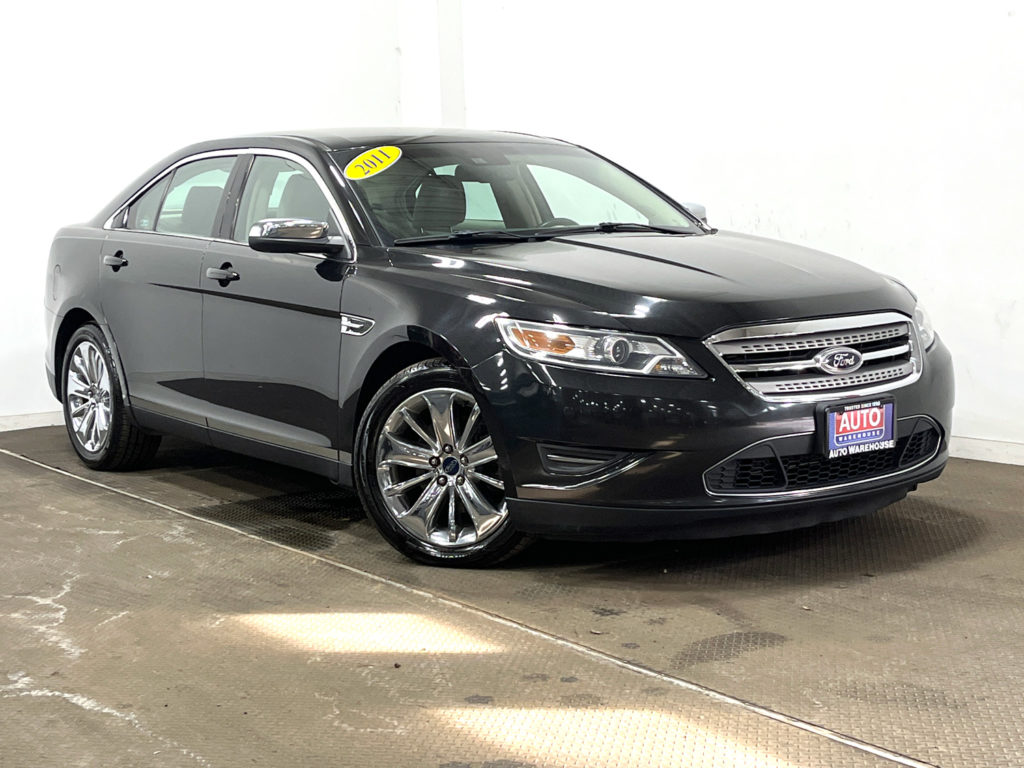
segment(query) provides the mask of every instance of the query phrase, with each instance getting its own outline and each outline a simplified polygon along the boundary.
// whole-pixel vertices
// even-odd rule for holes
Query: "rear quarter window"
[[[132,204],[129,208],[123,225],[126,229],[149,231],[154,229],[159,208],[170,181],[170,173],[161,180],[155,184]]]

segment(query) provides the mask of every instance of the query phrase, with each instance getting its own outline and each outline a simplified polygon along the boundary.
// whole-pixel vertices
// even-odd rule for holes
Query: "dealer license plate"
[[[891,449],[895,447],[894,431],[895,417],[895,404],[891,398],[881,398],[858,403],[830,406],[825,409],[826,454],[830,459],[873,451]]]

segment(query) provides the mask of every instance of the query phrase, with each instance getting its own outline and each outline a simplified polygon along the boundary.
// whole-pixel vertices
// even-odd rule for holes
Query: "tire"
[[[443,360],[433,359],[411,365],[392,377],[372,398],[363,415],[357,433],[354,469],[356,488],[369,516],[388,543],[409,558],[426,564],[451,567],[483,567],[506,560],[524,549],[530,541],[514,529],[508,512],[499,462],[475,396],[454,369]]]
[[[152,459],[160,445],[160,437],[142,431],[135,423],[125,403],[111,350],[102,331],[95,324],[86,324],[76,330],[69,341],[61,369],[64,420],[72,446],[84,464],[94,470],[123,471],[138,468]]]

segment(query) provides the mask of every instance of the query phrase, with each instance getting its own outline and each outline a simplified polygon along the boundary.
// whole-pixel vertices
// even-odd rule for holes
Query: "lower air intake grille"
[[[871,452],[831,459],[819,454],[782,457],[782,463],[787,480],[787,489],[806,489],[884,474],[897,468],[897,456],[902,446],[897,442],[897,448],[893,450]]]
[[[868,479],[909,468],[930,458],[937,452],[941,435],[931,422],[922,419],[912,428],[912,432],[897,439],[895,448],[830,459],[820,452],[783,455],[764,455],[763,447],[757,457],[736,456],[705,472],[705,484],[712,493],[749,494],[784,491],[806,490]]]
[[[721,465],[707,474],[709,486],[713,490],[750,490],[781,489],[785,487],[785,476],[780,462],[774,457],[763,457],[759,458],[739,458]]]

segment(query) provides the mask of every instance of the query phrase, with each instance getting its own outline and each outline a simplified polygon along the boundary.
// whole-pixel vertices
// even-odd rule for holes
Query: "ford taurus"
[[[899,281],[820,251],[709,227],[700,207],[679,204],[621,166],[571,143],[519,134],[391,129],[271,135],[212,141],[181,150],[148,170],[87,223],[61,229],[51,247],[46,294],[49,384],[63,406],[70,442],[87,467],[106,471],[138,467],[151,458],[166,433],[314,471],[357,490],[371,519],[389,542],[411,558],[437,565],[481,565],[507,558],[535,537],[655,540],[780,530],[870,513],[939,475],[946,463],[953,397],[951,358],[914,294]]]

